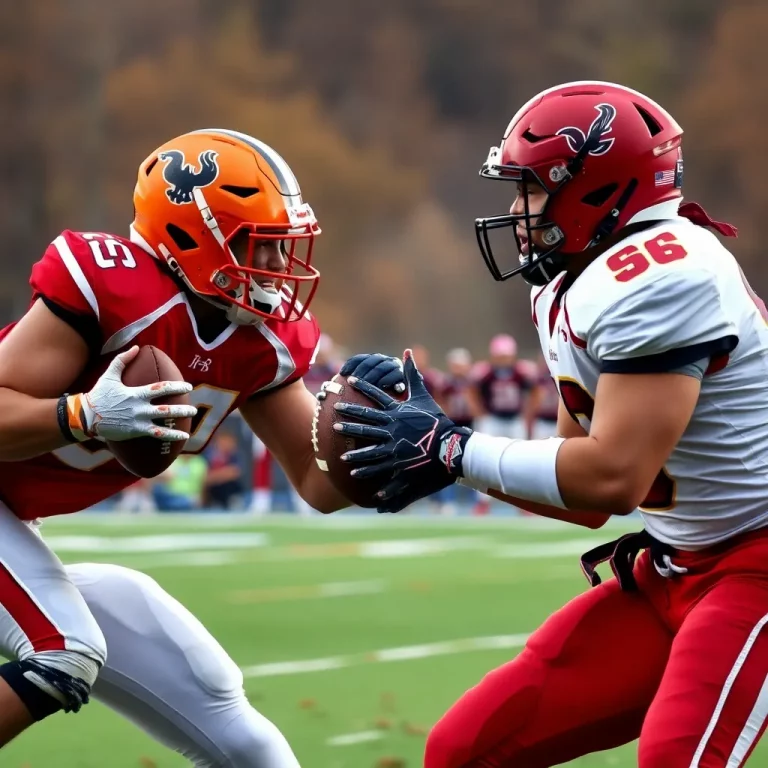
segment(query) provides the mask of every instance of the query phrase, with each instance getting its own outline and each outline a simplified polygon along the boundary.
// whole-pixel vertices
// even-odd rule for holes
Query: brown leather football
[[[346,377],[336,374],[325,386],[326,398],[317,401],[312,427],[312,440],[317,466],[326,473],[336,489],[352,502],[361,507],[374,509],[377,505],[375,495],[381,486],[381,480],[363,480],[354,478],[350,474],[351,466],[341,460],[341,455],[351,450],[371,444],[364,439],[341,434],[332,429],[335,423],[340,421],[355,422],[354,418],[337,412],[333,406],[338,402],[343,401],[373,408],[377,407],[375,403],[352,387],[347,381]],[[387,391],[391,396],[404,400],[406,394],[400,395]]]
[[[106,441],[107,446],[123,467],[139,477],[152,478],[166,470],[183,450],[185,442],[181,441],[176,442],[159,440],[152,437],[140,437],[123,441]],[[184,377],[172,359],[156,346],[147,345],[142,347],[137,355],[126,367],[122,376],[123,383],[127,386],[140,386],[163,381],[183,381]],[[166,418],[155,421],[159,425],[177,429],[190,433],[192,418],[184,418],[178,419]],[[192,404],[189,395],[176,395],[152,400],[152,404]]]

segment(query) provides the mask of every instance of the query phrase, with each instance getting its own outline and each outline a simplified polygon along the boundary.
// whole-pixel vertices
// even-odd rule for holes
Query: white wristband
[[[467,441],[462,466],[466,484],[476,488],[490,488],[520,499],[566,509],[558,487],[556,471],[556,457],[565,438],[552,438],[536,440],[516,440],[486,435],[475,431]]]

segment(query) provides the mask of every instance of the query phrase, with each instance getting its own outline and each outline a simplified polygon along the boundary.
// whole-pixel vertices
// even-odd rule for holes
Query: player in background
[[[438,369],[433,367],[430,363],[431,359],[429,351],[424,345],[419,344],[412,347],[413,353],[424,379],[424,383],[427,390],[433,397],[439,397],[443,386],[443,373]]]
[[[473,372],[476,396],[482,406],[482,413],[478,416],[477,426],[482,432],[498,436],[518,438],[525,435],[528,421],[532,422],[534,416],[530,401],[529,394],[535,383],[531,378],[526,367],[519,364],[517,341],[507,333],[494,336],[489,345],[489,355],[487,363],[479,363]]]
[[[530,432],[535,418],[535,403],[531,396],[536,382],[518,358],[517,341],[509,334],[498,334],[491,339],[489,346],[489,357],[487,363],[480,363],[473,372],[475,390],[474,401],[479,402],[482,410],[477,419],[477,428],[484,433],[500,437],[521,438]],[[490,498],[482,492],[473,508],[473,514],[483,515],[490,513]]]
[[[443,411],[458,425],[472,427],[476,418],[483,412],[472,377],[473,363],[471,354],[466,348],[453,348],[446,355],[446,371],[442,377],[440,390],[436,399]],[[456,514],[456,488],[448,487],[438,495],[442,502],[438,511],[444,515],[450,516]],[[477,495],[473,491],[468,492]]]
[[[536,416],[531,430],[527,435],[528,439],[538,439],[551,437],[557,435],[557,422],[560,400],[557,385],[550,372],[545,359],[543,355],[539,355],[539,359],[535,365],[535,375],[537,382],[532,394],[533,404],[532,410]]]
[[[473,362],[470,352],[464,348],[453,348],[446,355],[446,371],[442,378],[442,384],[437,399],[445,413],[459,426],[472,427],[475,421],[482,413],[482,406],[478,400],[472,376]]]
[[[493,147],[480,174],[509,182],[511,213],[478,220],[475,225],[485,262],[498,281],[520,274],[532,285],[532,312],[544,354],[560,391],[559,437],[539,440],[500,438],[454,426],[424,390],[409,353],[403,369],[411,394],[406,405],[365,384],[357,383],[383,410],[339,403],[337,409],[371,423],[360,432],[375,443],[346,457],[358,477],[380,477],[380,511],[392,511],[460,477],[533,512],[591,527],[639,508],[645,529],[584,554],[581,566],[594,588],[571,601],[534,632],[517,658],[489,674],[459,700],[433,729],[426,743],[425,768],[537,768],[559,764],[639,738],[638,768],[737,768],[745,764],[766,726],[768,663],[768,333],[765,306],[752,292],[736,260],[711,231],[734,236],[734,228],[711,219],[697,203],[682,203],[682,129],[662,106],[634,90],[608,83],[580,81],[540,92],[514,115],[499,147]],[[594,567],[608,560],[616,577],[601,584]],[[497,232],[512,234],[506,246],[491,240]]]
[[[37,517],[76,512],[110,496],[136,481],[105,447],[104,441],[147,437],[186,441],[186,452],[200,452],[227,415],[236,409],[276,458],[306,502],[325,513],[348,505],[316,466],[309,435],[316,400],[302,382],[318,345],[319,330],[307,308],[319,280],[311,258],[319,226],[289,166],[271,147],[245,134],[218,129],[198,131],[173,139],[150,154],[139,168],[130,236],[65,231],[54,240],[32,271],[33,300],[26,315],[2,333],[0,355],[0,652],[11,660],[0,667],[0,745],[57,710],[76,711],[93,696],[196,764],[240,768],[298,768],[297,760],[277,728],[254,710],[245,698],[240,670],[202,625],[148,576],[126,568],[103,564],[62,565],[33,524]],[[187,382],[165,382],[159,387],[125,387],[120,375],[144,344],[154,344],[173,358]],[[193,416],[192,434],[154,425],[153,418]],[[150,398],[188,392],[194,405],[156,406]]]

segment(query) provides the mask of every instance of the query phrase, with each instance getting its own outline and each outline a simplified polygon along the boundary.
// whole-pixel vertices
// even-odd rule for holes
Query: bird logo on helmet
[[[273,148],[252,136],[228,129],[202,129],[175,138],[153,151],[140,166],[134,197],[134,220],[131,226],[131,240],[165,263],[188,291],[225,312],[227,319],[236,324],[297,321],[303,318],[318,286],[319,272],[311,263],[314,241],[321,231],[311,207],[303,200],[298,182],[289,165]]]
[[[219,169],[216,159],[218,153],[212,150],[207,150],[200,153],[198,161],[201,170],[194,170],[191,165],[187,163],[184,153],[178,150],[172,149],[159,154],[158,158],[166,164],[163,170],[163,177],[169,185],[166,194],[169,200],[177,205],[192,203],[194,190],[208,186],[218,177]]]
[[[601,137],[611,132],[611,124],[616,116],[616,109],[610,104],[602,103],[595,106],[599,114],[592,123],[586,134],[579,127],[569,126],[560,129],[555,133],[565,137],[570,148],[575,154],[579,154],[590,136],[596,135]],[[601,138],[594,147],[588,151],[589,155],[598,156],[607,153],[613,145],[615,138]]]

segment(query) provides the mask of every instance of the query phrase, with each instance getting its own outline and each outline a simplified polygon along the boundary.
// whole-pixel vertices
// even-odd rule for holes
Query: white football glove
[[[129,387],[122,383],[122,374],[128,363],[136,357],[140,347],[135,346],[114,358],[107,369],[89,392],[68,396],[66,404],[66,418],[71,434],[78,442],[98,437],[106,440],[119,441],[148,436],[165,441],[186,441],[190,434],[180,430],[156,425],[154,419],[195,417],[197,408],[190,405],[157,405],[149,402],[156,398],[189,393],[194,388],[191,384],[181,381],[165,381],[138,387]]]

